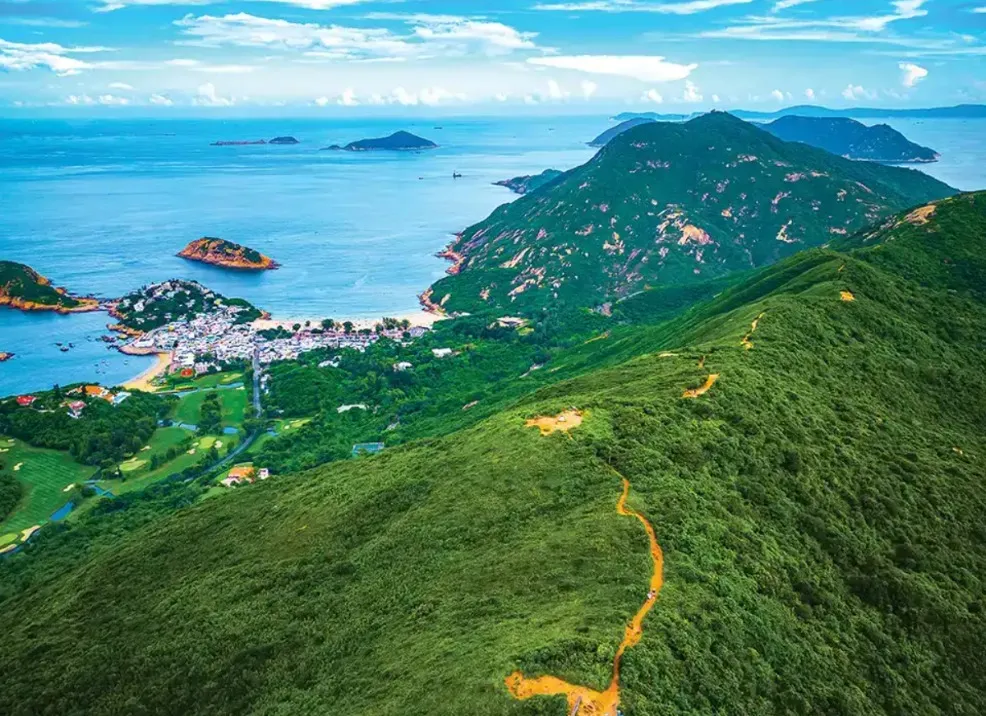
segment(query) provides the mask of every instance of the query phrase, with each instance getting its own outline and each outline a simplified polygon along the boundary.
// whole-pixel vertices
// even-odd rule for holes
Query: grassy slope
[[[64,308],[73,308],[79,305],[78,301],[71,297],[60,293],[44,278],[31,268],[25,265],[8,261],[0,261],[0,296],[7,296],[11,298],[42,305],[60,306]]]
[[[718,277],[734,271],[763,266],[808,247],[821,245],[844,232],[851,233],[890,213],[953,193],[949,187],[917,171],[849,161],[803,144],[783,142],[755,126],[720,112],[680,124],[653,122],[628,130],[609,143],[590,162],[566,173],[550,185],[495,210],[487,219],[465,230],[453,248],[466,257],[460,272],[434,284],[432,299],[449,309],[475,312],[494,306],[506,311],[530,311],[549,305],[589,305],[625,296],[648,285],[679,285]]]
[[[0,711],[7,713],[184,713],[563,714],[561,700],[512,701],[501,681],[515,667],[602,686],[625,621],[643,600],[649,564],[639,523],[615,515],[616,469],[632,481],[631,503],[653,522],[665,553],[665,588],[646,622],[644,639],[624,660],[623,705],[632,714],[914,713],[979,714],[986,708],[984,586],[986,543],[981,477],[986,471],[986,307],[969,288],[986,280],[980,264],[957,261],[964,252],[980,257],[986,209],[980,196],[943,203],[930,227],[902,226],[881,249],[863,248],[855,257],[817,249],[762,272],[663,328],[646,329],[634,348],[630,334],[579,346],[565,371],[586,364],[609,366],[551,387],[471,428],[367,458],[263,483],[148,524],[92,550],[85,566],[70,567],[68,535],[6,564],[0,601],[8,627],[0,639]],[[544,439],[521,425],[524,417],[574,405],[590,412],[583,428]],[[922,286],[883,268],[912,267],[919,275],[935,275],[942,250],[951,256],[950,283]],[[711,371],[722,376],[706,397],[683,401],[681,390],[700,384]],[[628,355],[673,339],[685,347],[674,357]],[[749,351],[739,346],[753,319],[763,312]],[[947,238],[940,226],[954,219],[969,233]]]

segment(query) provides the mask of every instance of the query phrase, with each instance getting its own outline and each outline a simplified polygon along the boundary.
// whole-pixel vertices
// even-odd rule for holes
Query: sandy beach
[[[171,357],[169,353],[158,353],[154,364],[129,381],[120,386],[127,390],[140,390],[148,392],[153,392],[157,389],[152,383],[153,379],[165,373],[171,364]]]
[[[321,318],[273,318],[257,319],[251,325],[258,330],[264,330],[279,327],[284,327],[289,329],[296,324],[304,325],[306,320],[310,321],[313,326],[320,326]],[[400,320],[408,320],[411,326],[430,327],[437,321],[445,317],[420,310],[411,312],[394,314],[387,316]],[[356,330],[365,329],[371,329],[377,324],[381,322],[382,318],[333,318],[338,325],[350,320]]]

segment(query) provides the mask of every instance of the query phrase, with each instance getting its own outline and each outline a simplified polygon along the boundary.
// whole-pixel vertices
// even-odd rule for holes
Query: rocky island
[[[298,144],[299,140],[292,136],[281,136],[273,138],[269,142],[269,144],[282,145],[289,145]]]
[[[199,315],[221,312],[235,314],[235,323],[248,323],[265,314],[244,299],[228,298],[194,281],[174,279],[164,282],[143,287],[124,296],[111,307],[110,312],[120,323],[109,328],[133,336],[173,322],[190,320]]]
[[[78,297],[70,295],[65,289],[52,286],[50,280],[27,265],[9,261],[0,261],[0,304],[27,311],[46,310],[62,313],[81,312],[98,310],[99,304],[97,299],[89,297]]]
[[[886,124],[867,126],[856,120],[843,117],[819,117],[785,116],[767,124],[762,127],[775,136],[786,141],[801,142],[849,159],[889,163],[926,163],[938,161],[939,154],[932,149],[909,141],[904,135]]]
[[[324,150],[363,151],[381,150],[398,151],[411,151],[437,148],[437,144],[428,140],[405,131],[398,131],[386,137],[365,139],[352,142],[344,146],[334,145],[322,148]]]
[[[278,268],[279,264],[270,258],[253,249],[236,243],[213,237],[203,237],[188,244],[177,256],[193,261],[197,261],[225,268],[241,270],[272,270]]]
[[[596,147],[600,147],[604,146],[615,137],[632,128],[640,125],[650,123],[657,120],[646,117],[632,117],[605,131],[589,142],[587,146]]]
[[[223,140],[212,142],[209,146],[232,146],[255,145],[264,145],[268,143],[263,138],[258,140]]]
[[[12,359],[15,355],[14,353],[6,352],[0,352],[0,362],[4,362]]]
[[[494,185],[505,187],[517,194],[522,195],[533,191],[559,177],[563,172],[553,169],[547,169],[539,174],[533,175],[523,175],[504,180],[493,182]]]

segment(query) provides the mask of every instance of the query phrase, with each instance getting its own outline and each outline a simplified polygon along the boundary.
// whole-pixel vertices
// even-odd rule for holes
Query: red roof
[[[21,406],[30,406],[36,399],[36,397],[32,395],[23,395],[16,398],[17,403]]]
[[[68,402],[68,407],[72,410],[77,412],[80,411],[86,407],[86,403],[82,401],[74,401],[69,403]]]

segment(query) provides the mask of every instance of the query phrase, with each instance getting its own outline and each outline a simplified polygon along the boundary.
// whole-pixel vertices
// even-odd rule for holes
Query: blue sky
[[[775,108],[791,104],[925,106],[986,101],[986,0],[385,0],[0,0],[0,110],[7,116],[60,108],[67,112],[250,114],[274,107],[294,107],[327,114],[421,111],[429,113],[523,111],[547,113],[635,110],[687,112],[714,107]]]

